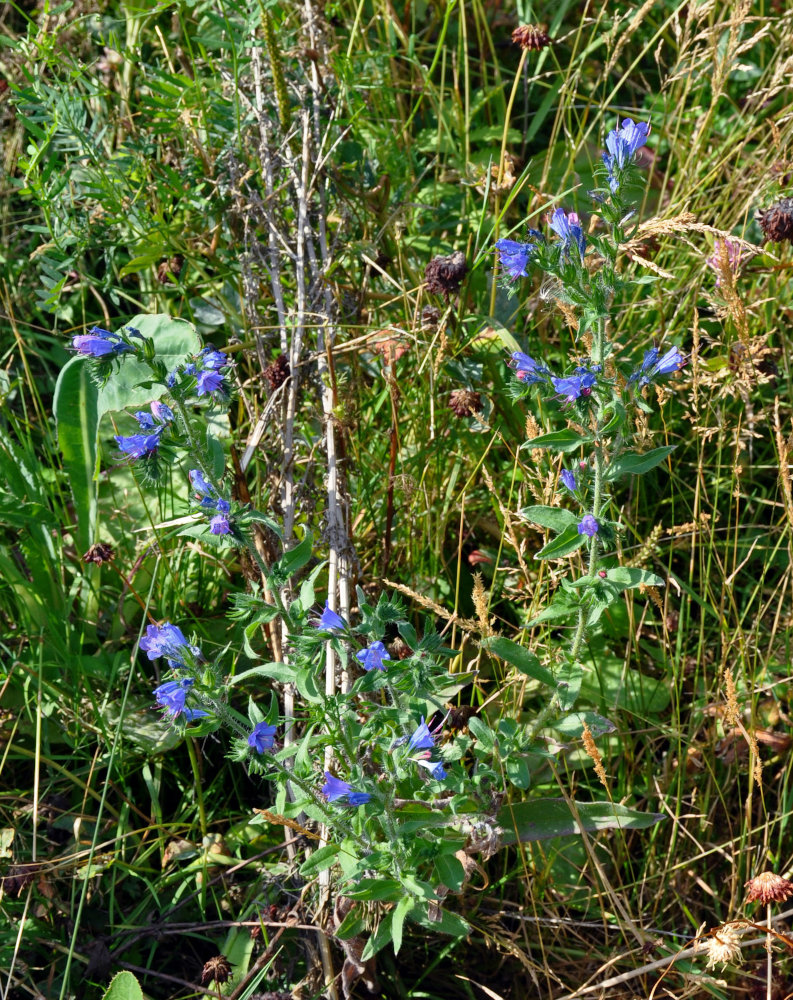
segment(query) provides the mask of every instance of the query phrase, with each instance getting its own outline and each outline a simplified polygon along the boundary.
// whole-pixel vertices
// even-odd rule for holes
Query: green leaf
[[[584,671],[583,665],[579,662],[564,662],[558,673],[557,697],[561,711],[570,711],[579,697]]]
[[[579,518],[572,512],[562,508],[537,505],[521,509],[518,514],[523,518],[533,523],[557,532],[561,532],[572,525],[577,525]]]
[[[626,453],[615,460],[607,469],[604,477],[606,481],[612,481],[624,475],[629,474],[639,475],[647,472],[659,465],[673,451],[675,446],[663,446],[640,455],[632,452]]]
[[[513,756],[508,757],[505,763],[505,770],[508,778],[513,785],[523,790],[528,789],[531,781],[531,776],[527,760],[524,756]]]
[[[529,628],[546,621],[559,621],[567,619],[577,614],[580,602],[568,592],[560,588],[555,593],[550,605],[527,622],[525,627]]]
[[[305,529],[303,539],[291,549],[284,553],[271,570],[273,576],[287,581],[300,569],[308,563],[312,556],[313,540],[311,533]]]
[[[665,587],[665,581],[657,575],[643,569],[623,567],[614,567],[606,571],[606,579],[624,589],[633,589],[642,585],[654,587]]]
[[[462,888],[465,882],[465,871],[461,862],[452,854],[442,854],[435,858],[435,870],[441,882],[454,892],[459,892]]]
[[[521,450],[536,449],[547,449],[564,453],[569,453],[592,441],[591,436],[582,436],[572,429],[567,428],[562,430],[548,433],[525,442],[520,446]]]
[[[364,962],[381,950],[392,940],[392,921],[394,911],[390,911],[381,922],[375,934],[368,939],[361,955],[361,961]]]
[[[165,314],[142,314],[132,318],[125,326],[137,329],[142,335],[153,339],[157,357],[169,371],[183,361],[187,355],[196,354],[201,348],[201,342],[192,324],[184,320],[172,318]],[[167,390],[163,384],[152,384],[148,389],[139,384],[152,379],[151,369],[142,361],[122,355],[120,368],[98,392],[98,410],[99,416],[109,411],[119,411],[131,406],[139,407],[162,396]]]
[[[354,906],[349,911],[342,922],[335,930],[334,936],[342,940],[345,940],[356,936],[362,933],[366,926],[366,921],[362,915],[362,911],[361,907]]]
[[[90,375],[90,367],[84,358],[74,357],[61,370],[56,384],[53,405],[59,447],[62,455],[64,469],[74,501],[76,521],[75,538],[79,553],[84,554],[95,540],[97,510],[95,476],[97,456],[98,410],[98,390]]]
[[[394,953],[398,954],[402,943],[403,927],[405,918],[408,913],[415,905],[413,898],[409,896],[405,896],[399,902],[393,911],[391,931],[394,949]]]
[[[553,723],[553,728],[568,739],[580,738],[583,733],[585,723],[594,737],[596,737],[613,732],[616,727],[611,721],[594,712],[589,711],[571,714]]]
[[[335,862],[340,849],[338,844],[329,844],[314,851],[300,867],[300,874],[304,876],[314,875],[331,867]]]
[[[473,717],[469,719],[468,727],[470,732],[483,747],[485,750],[492,751],[495,745],[495,735],[485,722],[477,717]]]
[[[103,995],[102,1000],[144,1000],[144,996],[141,988],[135,976],[130,971],[121,971],[112,980],[108,988]]]
[[[497,636],[485,638],[480,645],[492,654],[506,661],[515,667],[522,673],[552,687],[556,686],[556,681],[550,671],[543,667],[535,655],[518,644],[504,637]]]
[[[534,559],[556,559],[569,555],[576,551],[588,541],[588,536],[578,532],[577,524],[572,524],[534,555]]]
[[[663,818],[662,814],[639,811],[620,804],[607,802],[575,802],[580,821],[576,819],[566,801],[560,798],[546,798],[519,802],[503,807],[498,814],[498,822],[503,830],[502,844],[506,846],[518,842],[538,841],[554,837],[580,834],[582,829],[589,832],[607,829],[644,829],[655,825]]]
[[[229,686],[243,682],[257,676],[262,676],[272,678],[280,682],[285,683],[291,682],[295,680],[296,668],[292,665],[274,662],[251,668],[243,672],[228,679]]]

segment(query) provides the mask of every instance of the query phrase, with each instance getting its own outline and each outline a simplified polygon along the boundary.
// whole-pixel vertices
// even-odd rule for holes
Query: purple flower
[[[114,436],[120,450],[134,459],[142,457],[151,453],[156,449],[159,444],[160,434],[162,428],[158,428],[153,434],[147,435],[139,434],[127,436]]]
[[[570,470],[564,469],[560,471],[560,478],[565,487],[573,492],[576,488],[576,481],[574,473]]]
[[[193,362],[185,364],[184,369],[185,374],[190,375],[197,375],[197,367]]]
[[[200,353],[200,363],[204,369],[214,370],[218,370],[226,366],[230,363],[229,359],[227,355],[217,350],[210,344],[205,347]]]
[[[147,430],[154,428],[156,426],[154,418],[151,414],[144,411],[137,411],[134,415],[139,424],[142,429]]]
[[[268,724],[264,722],[257,723],[248,737],[247,741],[249,746],[260,754],[271,749],[274,745],[274,736],[277,730],[276,726]]]
[[[176,385],[177,377],[175,371],[172,371],[167,374],[165,382],[168,388],[172,388]]]
[[[370,801],[371,795],[367,793],[363,792],[354,791],[351,785],[344,781],[335,777],[326,770],[324,774],[326,781],[322,788],[322,792],[326,797],[329,802],[339,801],[346,798],[349,805],[354,806],[364,804]]]
[[[194,469],[189,471],[189,478],[192,485],[197,494],[204,496],[211,496],[216,492],[213,486],[207,481],[200,469]]]
[[[173,421],[174,415],[171,409],[165,404],[159,401],[153,401],[151,404],[151,410],[155,418],[162,423],[167,423]]]
[[[515,280],[520,277],[528,275],[528,267],[532,255],[536,250],[536,245],[529,243],[522,243],[506,238],[502,238],[495,242],[495,247],[499,254],[499,259],[501,267],[511,280]]]
[[[230,506],[229,502],[222,498],[219,498],[216,503],[215,507],[218,512],[222,514],[228,514],[230,510]]]
[[[429,760],[417,759],[416,763],[425,768],[430,772],[431,777],[435,780],[443,780],[447,777],[447,773],[444,768],[442,762],[433,762]]]
[[[627,118],[623,120],[622,125],[609,132],[606,138],[606,146],[614,164],[621,169],[632,159],[638,149],[645,145],[650,129],[649,123],[638,122],[634,123],[632,119]]]
[[[182,654],[182,647],[190,648],[185,636],[179,628],[166,621],[162,626],[148,625],[145,637],[139,642],[139,647],[146,652],[149,659],[153,660],[159,657],[164,656],[179,660]]]
[[[187,694],[195,682],[190,678],[185,678],[181,680],[164,682],[152,692],[158,705],[174,718],[184,711]]]
[[[578,525],[578,533],[586,535],[589,537],[595,536],[599,530],[599,524],[592,514],[586,514]]]
[[[546,378],[549,373],[547,368],[541,365],[527,354],[523,352],[517,351],[512,354],[510,359],[507,363],[509,367],[513,369],[517,378],[524,383],[529,384],[546,381]]]
[[[571,246],[575,244],[582,260],[585,254],[586,242],[578,215],[573,212],[566,214],[562,208],[557,208],[552,214],[549,226],[561,238],[564,251],[569,254]]]
[[[715,239],[713,254],[705,259],[705,263],[715,272],[717,276],[715,284],[718,289],[722,284],[722,269],[725,263],[733,275],[738,275],[744,262],[753,256],[751,252],[744,250],[739,242],[728,239],[724,240]]]
[[[434,738],[427,725],[423,716],[421,722],[410,738],[408,745],[408,751],[423,749],[432,749],[435,745]]]
[[[209,369],[199,372],[197,379],[197,394],[200,396],[206,394],[210,394],[221,388],[223,384],[223,377],[219,372]]]
[[[646,351],[641,366],[629,377],[629,382],[639,381],[640,385],[648,385],[654,378],[672,374],[686,365],[686,359],[676,346],[669,349],[664,355],[659,358],[659,351],[654,347]]]
[[[584,386],[582,376],[570,376],[565,378],[552,377],[551,382],[558,395],[564,398],[565,403],[570,404],[583,395],[588,395],[591,390]]]
[[[316,628],[323,630],[334,630],[332,629],[346,630],[347,626],[345,621],[337,614],[329,608],[328,600],[326,600],[324,609],[320,618],[313,621],[312,625]]]
[[[367,648],[356,653],[356,657],[361,663],[366,672],[375,669],[385,671],[386,667],[383,661],[391,659],[390,655],[382,641],[375,641]]]
[[[228,518],[223,514],[218,514],[210,519],[210,532],[214,535],[224,535],[229,534],[231,530]]]
[[[72,348],[79,353],[86,356],[98,357],[102,357],[112,353],[116,350],[116,345],[110,341],[102,337],[87,335],[78,335],[73,338],[72,343]]]
[[[194,721],[197,719],[208,717],[209,713],[201,709],[184,708],[182,712],[185,721],[189,722]]]

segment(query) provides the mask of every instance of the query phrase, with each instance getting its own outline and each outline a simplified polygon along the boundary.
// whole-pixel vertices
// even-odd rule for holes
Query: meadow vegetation
[[[791,743],[793,506],[791,361],[793,196],[793,10],[775,0],[622,3],[338,0],[324,4],[231,0],[41,0],[0,10],[0,312],[0,999],[261,998],[784,997],[793,991],[785,918],[793,868]],[[626,208],[609,221],[602,151],[608,134],[627,118],[651,126],[625,179]],[[541,245],[558,256],[513,281],[499,239]],[[559,376],[592,364],[594,396],[525,376],[527,355]],[[628,455],[620,477],[589,457],[608,429]],[[613,279],[595,310],[589,295],[607,270]]]

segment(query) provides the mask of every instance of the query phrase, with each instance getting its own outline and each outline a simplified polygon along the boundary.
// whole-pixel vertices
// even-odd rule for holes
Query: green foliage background
[[[113,330],[139,313],[178,316],[237,359],[241,393],[213,430],[233,471],[263,414],[263,431],[239,484],[277,517],[285,419],[262,372],[284,349],[270,278],[273,251],[284,263],[285,310],[295,313],[299,291],[285,245],[269,247],[269,221],[293,235],[297,226],[286,187],[268,190],[260,124],[266,114],[277,177],[301,137],[303,110],[317,108],[316,160],[324,201],[312,202],[311,227],[326,226],[331,262],[323,278],[338,331],[331,375],[319,375],[311,339],[294,427],[299,486],[294,519],[323,539],[326,496],[320,396],[323,378],[332,378],[359,584],[374,595],[394,581],[413,595],[416,617],[437,613],[460,672],[475,664],[481,678],[458,706],[487,717],[508,738],[534,717],[533,679],[478,647],[472,589],[481,571],[494,630],[537,649],[556,638],[551,621],[524,630],[556,586],[555,567],[531,559],[548,538],[514,513],[553,494],[557,469],[545,453],[517,451],[521,439],[552,428],[544,405],[532,417],[509,399],[505,351],[519,346],[555,362],[575,352],[575,335],[549,289],[525,281],[512,298],[493,283],[492,243],[560,204],[584,214],[603,135],[624,114],[653,122],[639,216],[648,222],[634,265],[648,278],[617,316],[614,333],[637,360],[652,342],[678,343],[693,359],[637,439],[645,448],[676,444],[672,459],[623,491],[621,559],[669,581],[658,605],[634,594],[594,632],[580,709],[609,718],[615,731],[596,735],[609,785],[603,789],[578,738],[513,794],[516,822],[548,822],[549,839],[519,842],[515,830],[453,905],[475,928],[467,944],[415,928],[398,959],[379,954],[377,972],[384,996],[479,997],[478,982],[501,996],[562,997],[587,981],[644,967],[648,939],[666,955],[686,946],[699,929],[743,914],[743,882],[764,867],[785,874],[793,863],[789,742],[791,533],[790,245],[772,245],[746,263],[734,288],[715,289],[712,229],[763,242],[755,214],[792,190],[789,54],[793,12],[777,3],[486,3],[339,1],[321,7],[231,0],[76,2],[5,5],[0,17],[2,160],[0,215],[0,672],[0,874],[4,875],[0,952],[5,997],[101,997],[109,972],[134,970],[150,997],[189,996],[205,960],[222,950],[237,969],[238,997],[301,987],[304,997],[322,993],[313,915],[302,907],[282,851],[283,828],[253,818],[269,804],[267,787],[226,760],[220,742],[178,742],[151,709],[152,665],[130,656],[149,612],[195,630],[209,651],[243,644],[224,617],[232,594],[247,590],[251,568],[227,551],[184,542],[167,523],[183,515],[184,470],[174,469],[172,489],[151,492],[115,454],[111,435],[130,431],[131,419],[101,404],[67,350],[69,337],[96,323]],[[569,798],[595,804],[606,799],[666,820],[644,828],[573,836],[550,805],[544,815],[531,800]],[[422,287],[427,262],[462,249],[469,273],[449,302]],[[750,984],[764,958],[760,951],[722,987],[696,960],[678,965],[663,983],[682,992],[681,972],[694,972],[703,997]],[[524,57],[509,36],[518,23],[545,23],[554,44]],[[448,406],[450,392],[463,388],[482,394],[482,414],[460,419]],[[740,727],[725,721],[727,667],[736,679]],[[659,975],[650,971],[608,995],[647,995]],[[81,558],[94,541],[113,545],[115,558],[100,567]]]

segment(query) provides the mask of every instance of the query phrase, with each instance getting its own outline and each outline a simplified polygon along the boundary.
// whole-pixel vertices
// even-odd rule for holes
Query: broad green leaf
[[[238,684],[251,679],[257,676],[269,677],[283,683],[294,681],[296,672],[296,668],[294,666],[282,663],[270,663],[254,667],[228,679],[228,685]]]
[[[344,888],[344,895],[354,899],[396,902],[404,895],[404,891],[400,883],[393,879],[383,878],[362,878],[356,880],[356,885]]]
[[[546,621],[561,621],[572,617],[578,613],[579,603],[573,596],[560,588],[555,593],[550,605],[527,622],[525,627],[529,628]]]
[[[582,735],[585,723],[594,737],[596,737],[613,732],[616,727],[611,721],[594,712],[588,711],[571,714],[553,723],[552,728],[564,736],[573,739],[578,738]]]
[[[551,672],[542,666],[535,655],[518,644],[504,637],[496,636],[486,638],[481,642],[482,647],[492,654],[506,661],[517,668],[520,672],[552,687],[557,683]]]
[[[572,429],[567,428],[542,435],[523,443],[519,448],[523,449],[547,449],[564,453],[569,453],[588,443],[593,439],[589,436],[582,436]]]
[[[271,570],[272,574],[285,580],[289,579],[300,569],[308,563],[312,556],[313,540],[311,533],[305,529],[303,539],[295,546],[283,554]]]
[[[130,971],[120,971],[112,980],[108,988],[103,995],[102,1000],[144,1000],[144,996],[141,988],[135,976]]]
[[[614,567],[606,571],[606,579],[624,589],[633,589],[642,585],[654,587],[661,587],[665,586],[664,580],[655,574],[639,568]]]
[[[341,940],[345,940],[356,936],[362,933],[366,927],[367,923],[365,919],[362,915],[362,907],[353,906],[349,911],[342,922],[335,930],[334,936]]]
[[[506,846],[520,841],[524,842],[544,840],[552,837],[579,834],[582,829],[589,832],[607,829],[643,829],[655,825],[663,818],[662,814],[639,811],[617,803],[603,802],[575,802],[579,818],[575,818],[566,801],[560,798],[546,798],[519,802],[503,807],[498,814],[498,821],[503,830],[502,844]]]
[[[329,844],[314,851],[300,867],[300,874],[304,876],[314,875],[329,868],[334,864],[340,848],[338,844]]]
[[[521,517],[540,526],[560,533],[572,525],[577,526],[579,519],[574,513],[563,508],[537,505],[524,508],[519,511]]]
[[[459,892],[462,888],[465,882],[465,871],[462,864],[456,856],[444,853],[435,858],[435,870],[441,882],[454,892]]]
[[[201,342],[193,325],[187,321],[173,318],[165,314],[142,314],[134,317],[124,325],[139,330],[143,336],[153,338],[157,359],[162,361],[169,371],[188,356],[197,353],[201,348]],[[97,407],[100,418],[105,412],[122,410],[128,407],[139,407],[162,396],[167,390],[163,384],[152,384],[149,388],[141,387],[140,383],[149,381],[153,375],[146,364],[133,358],[122,356],[119,372],[114,372],[106,384],[99,390]]]
[[[375,933],[368,939],[361,955],[361,961],[364,962],[381,950],[392,940],[392,923],[394,911],[391,911],[382,919]]]
[[[75,541],[81,554],[89,549],[95,540],[97,510],[95,476],[97,456],[98,408],[98,388],[91,378],[89,365],[84,358],[74,357],[62,368],[56,384],[53,405],[58,441],[64,469],[74,501],[76,522]]]
[[[557,697],[561,711],[570,711],[579,697],[584,671],[583,665],[577,661],[572,663],[568,662],[563,663],[558,673],[557,684]]]
[[[612,481],[624,475],[629,474],[639,475],[647,472],[659,465],[673,450],[675,446],[664,446],[642,454],[628,452],[616,459],[607,469],[604,477],[606,481]]]
[[[396,906],[393,912],[391,932],[394,950],[394,954],[398,954],[402,944],[402,940],[404,921],[406,916],[415,904],[413,898],[409,896],[404,896]]]
[[[634,669],[625,670],[624,662],[621,657],[598,654],[597,659],[597,671],[587,672],[582,681],[581,694],[588,702],[603,708],[607,712],[619,708],[632,712],[641,718],[664,712],[667,708],[671,699],[669,678],[665,675],[655,678]]]
[[[505,769],[507,776],[511,783],[522,790],[526,790],[530,786],[531,780],[531,775],[527,760],[524,756],[516,755],[512,754],[505,762]]]
[[[534,555],[534,559],[554,559],[564,557],[573,553],[583,546],[589,540],[587,535],[578,532],[577,524],[572,524]]]
[[[469,721],[468,727],[470,732],[483,747],[488,751],[492,751],[495,745],[495,735],[485,722],[477,717],[472,717]]]

